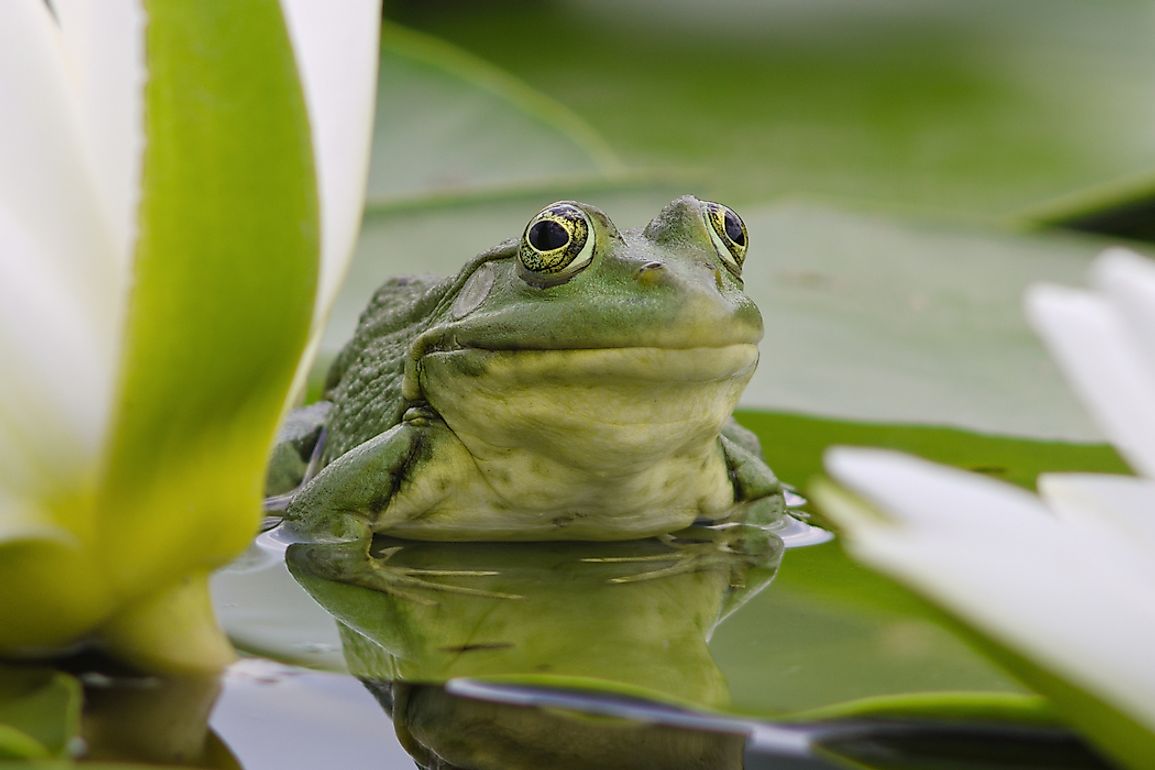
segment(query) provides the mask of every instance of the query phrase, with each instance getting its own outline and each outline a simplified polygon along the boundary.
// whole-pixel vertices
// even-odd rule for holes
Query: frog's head
[[[488,431],[517,433],[549,424],[567,430],[601,430],[608,425],[632,428],[638,441],[655,441],[655,431],[639,428],[688,422],[714,436],[733,408],[757,361],[756,345],[762,335],[761,315],[743,291],[741,273],[748,242],[745,226],[734,210],[686,195],[669,203],[643,230],[621,232],[600,209],[568,200],[548,205],[529,220],[519,240],[507,242],[478,258],[446,299],[430,329],[414,343],[405,380],[406,397],[429,402],[453,425],[485,422]]]

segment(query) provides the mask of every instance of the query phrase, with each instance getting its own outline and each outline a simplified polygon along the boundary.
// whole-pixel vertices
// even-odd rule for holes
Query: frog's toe
[[[436,595],[446,593],[500,599],[521,599],[520,595],[461,585],[441,579],[488,577],[498,574],[492,571],[427,569],[391,564],[390,559],[398,549],[388,548],[371,556],[364,544],[359,542],[318,544],[306,543],[291,545],[285,555],[292,567],[325,579],[362,587],[399,597],[420,604],[429,605],[436,604]]]
[[[270,514],[283,514],[287,509],[294,498],[298,490],[296,488],[289,492],[268,496],[264,498],[262,508],[265,513]]]

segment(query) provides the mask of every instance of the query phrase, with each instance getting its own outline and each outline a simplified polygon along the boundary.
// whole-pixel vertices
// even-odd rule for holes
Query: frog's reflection
[[[761,527],[741,523],[724,528],[691,528],[670,539],[611,543],[489,544],[438,544],[382,540],[374,544],[382,591],[320,578],[330,545],[294,544],[286,554],[293,576],[339,621],[347,664],[389,710],[401,740],[424,768],[605,767],[740,768],[743,737],[718,733],[696,733],[569,711],[508,706],[454,697],[437,685],[456,678],[478,678],[615,694],[701,708],[723,707],[729,699],[725,682],[706,645],[714,626],[769,583],[781,559],[782,541]]]
[[[457,697],[439,686],[364,681],[393,719],[400,741],[424,770],[513,770],[547,768],[560,770],[737,770],[742,767],[745,737],[739,734],[683,729],[652,723],[586,715],[575,711],[531,708]]]

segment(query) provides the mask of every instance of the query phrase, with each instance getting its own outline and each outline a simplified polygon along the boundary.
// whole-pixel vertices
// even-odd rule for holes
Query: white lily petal
[[[51,275],[84,314],[91,343],[108,363],[110,378],[117,302],[108,290],[115,283],[110,273],[111,255],[107,231],[98,211],[95,187],[89,172],[72,91],[56,25],[42,0],[13,0],[0,4],[0,104],[4,105],[6,119],[0,122],[0,206],[37,245],[36,256],[44,263],[39,269]]]
[[[1104,294],[1122,318],[1136,356],[1142,359],[1148,372],[1155,378],[1155,262],[1124,249],[1117,248],[1105,251],[1095,262],[1092,269],[1092,281]]]
[[[107,390],[112,367],[91,343],[87,319],[75,296],[60,283],[50,261],[43,259],[33,238],[6,210],[0,208],[0,359],[6,363],[0,383],[0,486],[14,493],[17,489],[32,499],[60,489],[53,489],[89,467],[100,449],[104,413],[93,407],[92,398]]]
[[[970,531],[985,531],[991,538],[1003,536],[1007,530],[1032,526],[1036,521],[1047,522],[1051,516],[1035,497],[1011,485],[974,474],[936,464],[905,454],[888,450],[836,447],[827,451],[824,458],[825,467],[834,478],[892,516],[897,523],[915,528],[926,526],[958,528]]]
[[[1085,292],[1049,286],[1038,286],[1029,290],[1027,296],[1028,315],[1072,385],[1116,447],[1136,469],[1148,476],[1155,476],[1155,380],[1155,369],[1147,365],[1137,350],[1126,324],[1119,312],[1104,300]]]
[[[1103,562],[1103,554],[1091,553],[1076,539],[1053,533],[1029,541],[991,539],[986,537],[960,538],[953,531],[911,539],[875,537],[851,542],[851,550],[862,560],[908,584],[983,633],[1118,707],[1155,729],[1155,668],[1135,664],[1148,659],[1155,640],[1155,611],[1145,594],[1155,577],[1155,568],[1124,575]]]
[[[288,28],[294,45],[310,117],[318,178],[322,235],[322,260],[315,317],[315,329],[326,316],[349,263],[360,224],[365,191],[373,117],[380,20],[380,0],[346,0],[332,5],[311,0],[281,0]]]
[[[1151,560],[1151,554],[1155,554],[1155,481],[1135,477],[1099,474],[1065,474],[1045,474],[1039,478],[1040,493],[1049,506],[1063,521],[1078,525],[1102,536],[1115,538],[1116,554],[1130,554],[1145,561]]]
[[[54,5],[60,24],[65,53],[69,61],[88,151],[118,265],[123,286],[126,280],[135,238],[144,137],[143,97],[146,75],[144,35],[146,16],[141,0],[55,0]]]
[[[0,350],[6,373],[0,380],[0,418],[6,431],[3,463],[13,463],[1,476],[15,483],[34,468],[51,472],[43,482],[77,471],[76,464],[94,459],[102,439],[114,371],[117,301],[109,288],[114,284],[109,239],[96,205],[95,189],[87,167],[77,115],[56,24],[41,0],[16,0],[0,5],[0,101],[10,118],[0,122],[0,291],[2,308]]]
[[[827,467],[833,477],[866,500],[890,510],[902,509],[890,526],[879,525],[864,515],[838,510],[844,504],[832,498],[823,509],[845,527],[850,548],[859,559],[903,581],[987,635],[1128,712],[1155,730],[1155,668],[1133,665],[1136,660],[1145,660],[1155,642],[1155,608],[1144,595],[1155,578],[1155,564],[1149,560],[1113,559],[1113,538],[1087,538],[1085,528],[1071,528],[1041,512],[1041,505],[1019,489],[892,452],[841,449],[828,454]],[[987,527],[992,522],[1003,522],[997,530]]]

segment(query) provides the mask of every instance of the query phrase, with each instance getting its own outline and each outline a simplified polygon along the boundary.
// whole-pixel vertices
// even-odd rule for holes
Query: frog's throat
[[[535,383],[584,383],[591,387],[601,384],[632,382],[644,389],[646,383],[678,383],[691,386],[695,383],[739,382],[739,392],[752,375],[758,361],[757,346],[748,342],[713,347],[663,348],[646,346],[605,348],[495,350],[477,348],[413,351],[406,361],[402,385],[402,397],[409,401],[430,400],[426,391],[426,362],[435,359],[444,363],[453,362],[458,377],[474,379],[496,374],[497,380],[491,387],[501,387],[513,384],[524,386]]]
[[[418,370],[424,397],[473,457],[487,467],[496,462],[496,484],[503,473],[517,479],[541,477],[552,487],[567,472],[575,489],[619,477],[627,479],[645,475],[647,468],[664,472],[676,466],[681,474],[704,475],[720,484],[711,494],[711,509],[732,502],[732,487],[719,466],[718,436],[754,371],[758,355],[755,344],[740,343],[725,346],[675,349],[649,347],[526,351],[463,349],[433,352],[424,356]],[[511,457],[521,457],[525,463],[511,465]]]

